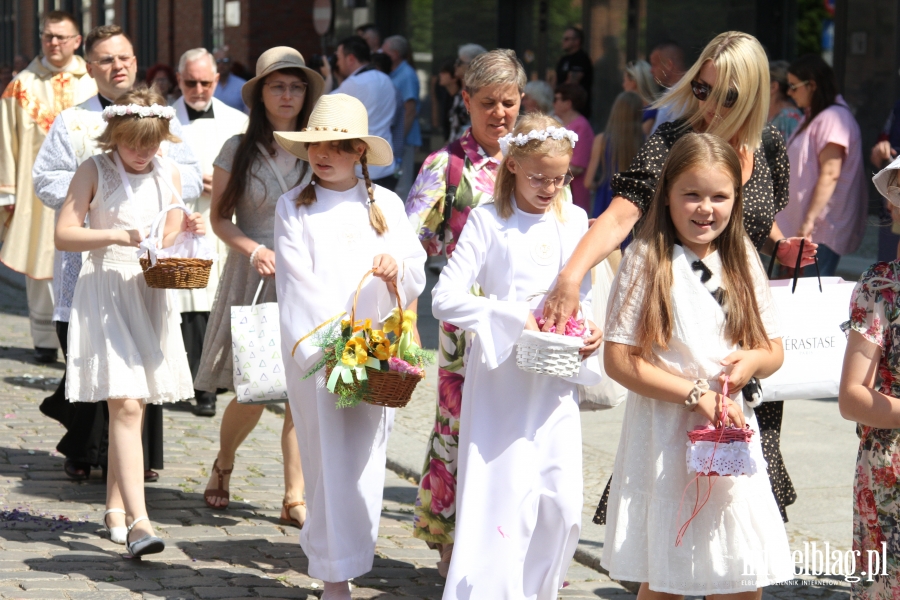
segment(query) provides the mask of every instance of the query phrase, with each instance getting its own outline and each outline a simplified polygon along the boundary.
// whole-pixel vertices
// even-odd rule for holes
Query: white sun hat
[[[378,166],[387,166],[393,164],[393,153],[390,145],[384,138],[369,135],[368,126],[368,115],[364,105],[357,98],[344,94],[323,95],[313,110],[306,127],[299,131],[291,132],[287,131],[275,132],[275,138],[281,147],[293,155],[305,161],[309,161],[306,143],[359,139],[365,142],[368,147],[366,158],[369,165]]]

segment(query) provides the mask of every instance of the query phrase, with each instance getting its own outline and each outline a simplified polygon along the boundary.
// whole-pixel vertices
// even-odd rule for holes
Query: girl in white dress
[[[499,140],[507,152],[499,170],[493,203],[473,209],[451,258],[432,293],[434,316],[475,334],[462,393],[456,523],[454,548],[443,596],[444,600],[487,598],[498,600],[555,600],[579,539],[583,499],[581,430],[576,383],[599,383],[599,365],[594,358],[582,363],[581,372],[569,380],[519,370],[514,349],[524,330],[539,330],[535,315],[541,309],[543,293],[552,287],[557,276],[588,227],[586,211],[564,201],[564,188],[571,179],[569,165],[577,135],[558,126],[558,122],[544,114],[523,116],[513,134]],[[588,321],[591,332],[580,352],[589,357],[600,345],[600,331]],[[587,303],[591,288],[589,275],[582,283],[581,300]],[[469,293],[475,283],[481,287],[482,297]]]
[[[662,172],[658,189],[635,241],[626,251],[611,293],[605,333],[605,363],[608,375],[630,390],[612,479],[602,564],[614,579],[642,582],[638,600],[674,599],[685,595],[758,599],[761,587],[793,579],[793,564],[782,519],[770,488],[753,409],[744,400],[740,391],[753,375],[762,379],[774,373],[784,361],[774,308],[763,269],[742,225],[742,177],[738,154],[722,139],[708,134],[687,134],[673,145]],[[724,421],[719,408],[727,376],[730,398],[724,398],[728,422],[743,428],[747,423],[754,432],[748,451],[756,460],[756,474],[698,478],[687,466],[688,430]],[[710,493],[708,501],[687,526],[680,544],[676,546],[679,530],[691,516],[699,492],[701,502]]]
[[[289,398],[295,421],[306,486],[307,517],[299,541],[309,561],[308,574],[325,582],[322,600],[350,600],[349,580],[372,569],[382,506],[387,441],[395,410],[363,403],[351,408],[335,408],[338,396],[326,390],[324,367],[307,379],[303,378],[323,356],[311,337],[299,344],[290,359],[295,343],[319,325],[336,317],[337,311],[350,310],[361,277],[374,267],[374,277],[364,282],[355,317],[381,324],[397,306],[391,288],[397,287],[404,308],[419,296],[425,285],[424,263],[426,255],[406,216],[403,203],[393,192],[370,183],[368,165],[391,165],[393,159],[390,145],[381,138],[368,135],[368,116],[361,101],[341,93],[321,97],[302,132],[275,132],[276,140],[284,149],[312,165],[312,183],[296,187],[278,199],[275,229],[276,279]]]
[[[173,164],[155,158],[162,142],[179,141],[169,133],[169,122],[175,113],[158,94],[144,89],[127,93],[102,113],[108,125],[98,141],[104,152],[83,163],[75,173],[57,223],[55,238],[57,250],[88,253],[74,291],[69,328],[66,395],[71,402],[107,402],[110,417],[106,508],[103,521],[113,542],[126,544],[133,557],[163,551],[163,541],[154,535],[145,507],[141,429],[144,406],[192,398],[193,386],[176,313],[169,310],[166,290],[147,288],[136,251],[161,209],[180,202],[180,176]],[[181,230],[203,235],[206,227],[199,212],[184,218],[182,210],[171,210],[165,221],[163,247],[171,245]],[[89,214],[90,229],[82,226]]]

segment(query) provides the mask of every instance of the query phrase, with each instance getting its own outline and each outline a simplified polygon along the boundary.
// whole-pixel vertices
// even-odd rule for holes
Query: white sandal
[[[165,544],[163,540],[156,536],[148,534],[138,540],[131,542],[127,541],[126,535],[126,547],[133,558],[138,558],[144,555],[158,553],[162,552],[165,548]],[[129,534],[137,523],[150,520],[147,516],[137,517],[127,528]]]
[[[103,515],[103,525],[109,535],[109,539],[114,543],[119,544],[125,544],[128,530],[127,526],[110,527],[107,522],[107,516],[110,514],[119,514],[126,515],[126,511],[124,509],[116,508],[106,509]]]

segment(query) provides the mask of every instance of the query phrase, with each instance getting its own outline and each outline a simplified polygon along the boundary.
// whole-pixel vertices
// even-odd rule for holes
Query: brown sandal
[[[299,520],[295,519],[290,516],[290,509],[299,506],[306,506],[305,501],[298,501],[290,503],[283,501],[282,512],[279,521],[281,525],[290,525],[302,530],[303,525]]]
[[[234,468],[221,470],[217,465],[217,458],[212,467],[213,471],[218,475],[218,488],[204,490],[204,500],[208,507],[215,509],[226,509],[230,503],[230,491],[224,489],[224,477],[231,474]],[[222,497],[228,501],[224,506],[217,506],[211,503],[211,499],[221,499]]]

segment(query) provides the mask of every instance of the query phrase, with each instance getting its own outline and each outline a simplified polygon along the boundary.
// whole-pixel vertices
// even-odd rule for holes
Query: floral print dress
[[[458,459],[459,424],[462,390],[465,374],[466,333],[450,324],[441,322],[439,326],[438,393],[435,425],[430,438],[415,506],[414,536],[432,544],[453,544],[456,512],[456,478]],[[487,155],[475,139],[470,129],[460,138],[465,155],[465,164],[444,240],[436,234],[443,220],[442,201],[446,191],[446,174],[450,155],[446,147],[433,153],[427,157],[409,195],[406,210],[414,229],[430,255],[437,255],[445,251],[450,256],[472,209],[492,199],[499,161]]]
[[[900,586],[900,447],[900,429],[879,429],[858,424],[857,429],[860,441],[854,484],[853,550],[859,552],[857,571],[867,570],[868,551],[876,552],[883,559],[886,554],[887,562],[870,581],[869,575],[861,576],[861,580],[852,584],[853,597],[863,600],[896,600]],[[879,346],[882,350],[878,368],[879,392],[900,399],[900,265],[896,262],[879,262],[862,275],[853,293],[850,306],[850,320],[841,327],[846,331],[857,331],[867,340]]]

